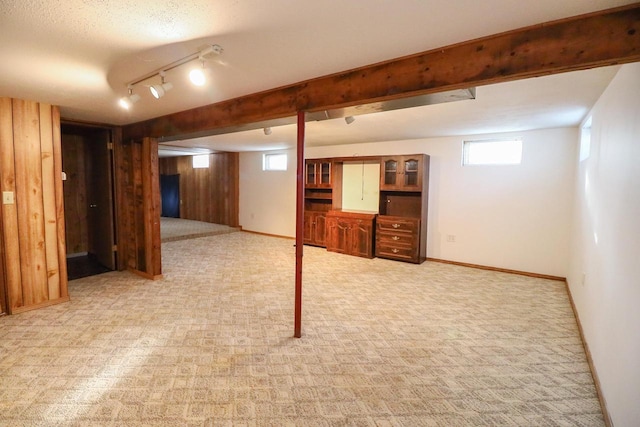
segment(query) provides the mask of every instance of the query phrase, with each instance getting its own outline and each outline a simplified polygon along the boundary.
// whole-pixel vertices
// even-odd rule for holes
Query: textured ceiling
[[[187,2],[168,0],[67,0],[63,2],[39,0],[0,0],[0,95],[58,104],[65,118],[114,124],[130,123],[401,56],[525,26],[631,3],[624,0],[539,0],[532,2],[517,0],[398,0],[347,1],[343,0],[192,0]],[[144,82],[134,88],[143,98],[127,113],[117,106],[117,100],[126,93],[126,82],[196,51],[205,43],[216,43],[224,47],[224,54],[206,63],[210,82],[205,88],[195,89],[185,80],[191,64],[176,68],[166,75],[175,87],[163,98],[155,101],[145,88],[152,82]]]

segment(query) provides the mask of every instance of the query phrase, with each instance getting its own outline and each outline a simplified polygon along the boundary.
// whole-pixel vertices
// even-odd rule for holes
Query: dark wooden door
[[[111,270],[115,270],[114,235],[113,194],[112,175],[112,158],[109,146],[110,138],[110,130],[102,129],[91,132],[91,137],[87,138],[85,148],[86,157],[87,193],[88,252],[96,258],[96,260]]]

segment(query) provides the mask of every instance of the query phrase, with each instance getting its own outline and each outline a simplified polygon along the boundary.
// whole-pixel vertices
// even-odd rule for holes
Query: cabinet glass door
[[[418,163],[419,163],[417,159],[409,159],[404,161],[404,186],[414,186],[418,185]]]
[[[384,185],[395,185],[396,181],[398,162],[394,160],[388,160],[384,162]]]
[[[306,185],[314,185],[316,182],[316,172],[315,167],[316,167],[315,163],[310,162],[306,164]]]
[[[331,183],[331,163],[329,162],[322,162],[320,165],[320,176],[321,184],[330,185]]]

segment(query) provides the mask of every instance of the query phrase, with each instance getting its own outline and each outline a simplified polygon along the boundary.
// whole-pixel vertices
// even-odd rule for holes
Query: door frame
[[[65,134],[65,128],[72,127],[89,130],[94,129],[103,130],[106,132],[108,141],[109,163],[110,176],[109,183],[109,190],[111,193],[111,210],[110,219],[112,226],[112,234],[111,238],[113,242],[113,264],[114,270],[122,270],[117,250],[118,244],[118,216],[117,189],[115,183],[115,172],[116,174],[115,155],[116,139],[120,137],[121,133],[119,128],[108,125],[79,122],[63,119],[61,121],[61,136]],[[67,226],[65,216],[65,227]],[[64,152],[63,154],[63,162],[64,160]]]

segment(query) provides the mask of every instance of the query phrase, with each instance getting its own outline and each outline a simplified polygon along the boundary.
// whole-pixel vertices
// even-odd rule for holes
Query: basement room
[[[626,0],[513,2],[502,0],[479,2],[326,2],[188,2],[20,2],[11,0],[0,5],[0,190],[0,425],[255,426],[640,426],[640,313],[635,306],[639,298],[640,144],[640,3]]]

